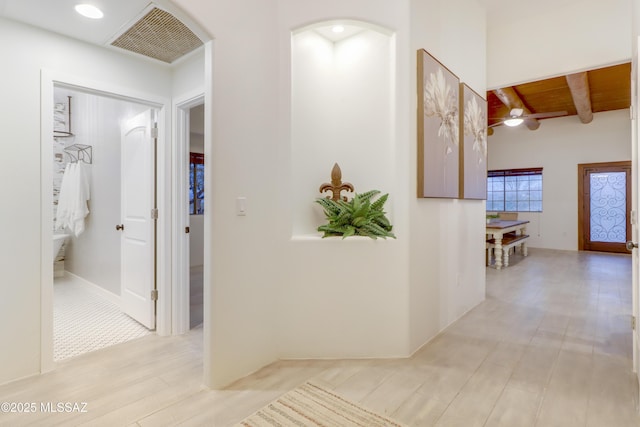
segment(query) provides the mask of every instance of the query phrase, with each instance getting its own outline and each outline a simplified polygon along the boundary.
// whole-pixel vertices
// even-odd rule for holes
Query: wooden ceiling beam
[[[593,119],[593,115],[590,94],[589,84],[587,72],[582,72],[578,73],[572,74],[566,76],[566,80],[570,90],[577,113],[582,123],[586,124],[591,122]]]
[[[521,99],[513,88],[514,87],[507,87],[493,90],[494,93],[502,102],[505,105],[511,110],[515,108],[523,109],[523,115],[531,114],[531,111],[526,107]],[[531,130],[535,130],[539,128],[540,124],[537,119],[530,118],[525,120],[525,125]]]

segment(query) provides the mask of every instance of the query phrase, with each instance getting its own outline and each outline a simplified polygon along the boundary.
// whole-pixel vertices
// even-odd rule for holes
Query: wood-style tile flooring
[[[185,336],[164,338],[153,335],[59,363],[55,372],[0,386],[0,402],[87,402],[86,412],[18,414],[0,413],[0,426],[40,425],[45,426],[230,426],[282,394],[311,378],[345,397],[411,426],[487,426],[639,427],[637,378],[631,371],[631,260],[629,256],[532,249],[528,258],[513,257],[511,266],[501,271],[487,269],[487,299],[410,358],[389,360],[279,361],[219,392],[202,389],[202,329],[195,329]]]

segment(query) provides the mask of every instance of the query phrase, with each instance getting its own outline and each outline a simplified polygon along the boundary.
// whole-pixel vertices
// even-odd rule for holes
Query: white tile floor
[[[54,286],[54,360],[59,361],[148,335],[152,332],[125,314],[113,303],[103,298],[87,286],[70,276],[55,279]]]

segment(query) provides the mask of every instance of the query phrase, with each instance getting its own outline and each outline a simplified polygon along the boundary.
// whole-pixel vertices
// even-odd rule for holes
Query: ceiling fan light
[[[508,119],[503,122],[506,126],[513,127],[520,125],[524,120],[521,118],[512,118]]]

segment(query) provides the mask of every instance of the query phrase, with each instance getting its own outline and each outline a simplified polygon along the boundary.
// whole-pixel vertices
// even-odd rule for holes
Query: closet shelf
[[[54,124],[56,120],[56,113],[60,112],[62,113],[66,112],[66,122],[60,122],[67,127],[68,130],[60,130],[54,129],[53,133],[54,138],[66,138],[76,136],[72,133],[71,122],[71,96],[67,96],[68,99],[66,108],[58,108],[58,103],[54,108]],[[60,105],[64,105],[62,102]]]

